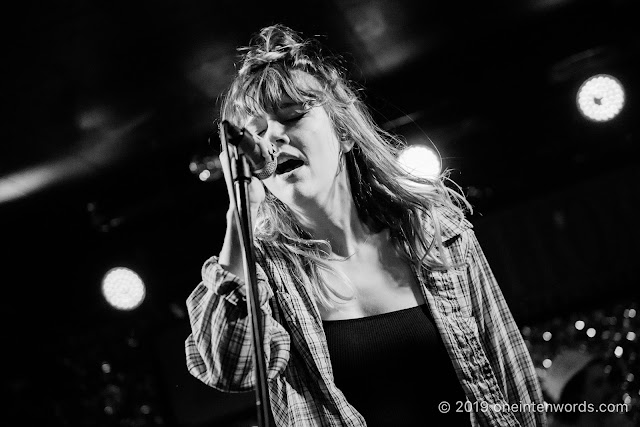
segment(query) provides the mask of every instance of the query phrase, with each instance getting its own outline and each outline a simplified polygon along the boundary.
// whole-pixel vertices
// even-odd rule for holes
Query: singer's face
[[[322,105],[306,109],[300,104],[295,103],[288,99],[284,99],[279,108],[260,117],[251,117],[245,125],[247,129],[260,136],[275,146],[278,153],[278,166],[274,174],[263,181],[271,193],[291,208],[302,207],[310,202],[321,203],[331,195],[339,178],[339,150],[340,144],[331,121]]]

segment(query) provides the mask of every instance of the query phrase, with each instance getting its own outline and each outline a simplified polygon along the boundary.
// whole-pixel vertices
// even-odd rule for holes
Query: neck
[[[333,252],[338,256],[345,257],[357,250],[359,244],[366,240],[370,233],[369,228],[360,219],[355,205],[346,173],[342,172],[336,179],[331,191],[321,197],[308,200],[292,209],[293,214],[305,230],[309,232],[314,238],[329,241]]]

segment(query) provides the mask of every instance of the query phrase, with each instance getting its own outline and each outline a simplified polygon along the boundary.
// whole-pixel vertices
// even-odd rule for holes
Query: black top
[[[345,395],[347,401],[361,413],[370,427],[383,426],[438,426],[447,425],[458,426],[471,425],[468,412],[456,412],[466,399],[442,340],[437,330],[427,304],[420,306],[358,319],[323,321],[336,385]],[[449,402],[450,411],[443,415],[438,409],[438,404],[443,401]]]

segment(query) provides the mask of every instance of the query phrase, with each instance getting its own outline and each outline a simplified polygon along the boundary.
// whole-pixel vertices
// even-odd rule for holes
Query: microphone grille
[[[275,171],[277,167],[277,161],[273,161],[266,163],[264,167],[258,171],[255,171],[254,174],[258,179],[263,180],[271,176]]]

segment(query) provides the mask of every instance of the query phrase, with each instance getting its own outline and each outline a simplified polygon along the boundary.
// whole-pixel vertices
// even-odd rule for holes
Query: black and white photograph
[[[1,426],[100,427],[631,427],[640,425],[640,234],[636,225],[640,195],[640,17],[634,0],[523,0],[478,2],[415,0],[201,1],[106,1],[16,2],[4,8],[5,137],[0,149],[1,307],[5,356]]]

